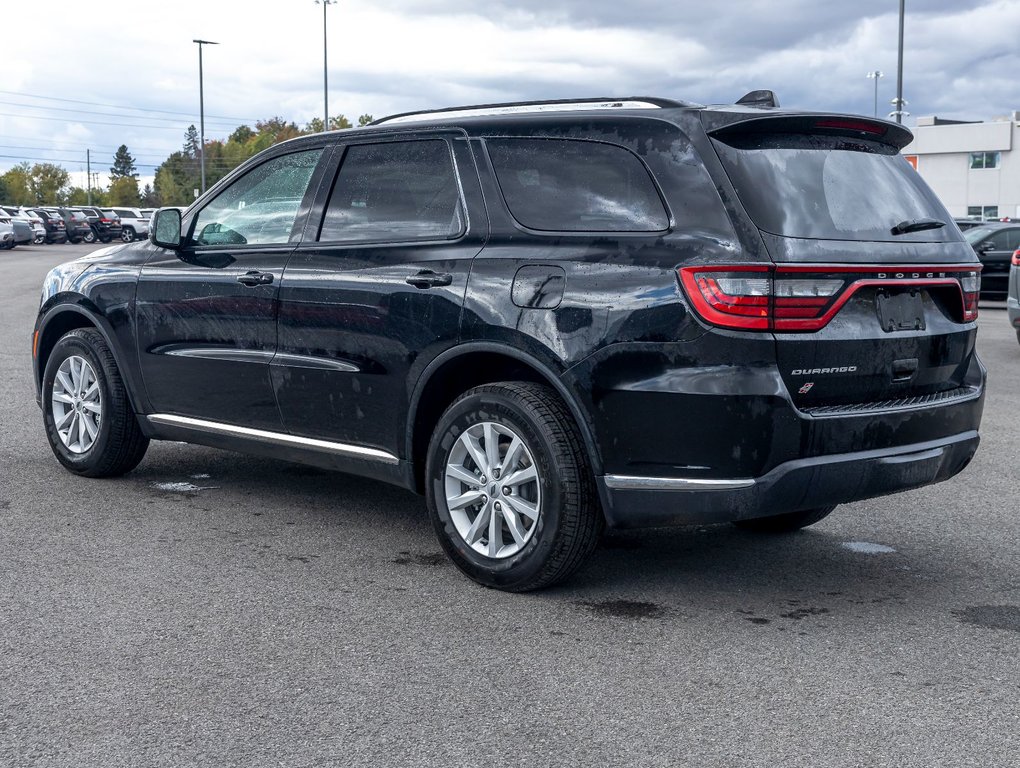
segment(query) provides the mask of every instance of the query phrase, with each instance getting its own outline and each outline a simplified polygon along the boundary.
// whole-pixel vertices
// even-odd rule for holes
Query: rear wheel
[[[426,472],[426,493],[429,513],[441,543],[455,564],[468,576],[482,585],[508,591],[521,592],[549,586],[572,574],[595,548],[603,521],[585,448],[570,412],[549,388],[534,383],[504,382],[470,389],[449,407],[437,426],[429,448]]]
[[[761,533],[786,533],[795,531],[814,524],[825,518],[835,509],[836,505],[799,511],[764,517],[735,521],[734,525],[745,530]]]
[[[102,335],[93,328],[71,330],[57,342],[46,365],[42,385],[43,418],[47,437],[58,461],[71,472],[88,477],[106,477],[124,474],[134,468],[144,456],[149,442],[140,429],[114,358]]]
[[[93,243],[96,239],[96,235],[94,231],[90,229],[91,230],[82,237],[83,241],[87,243]]]
[[[122,241],[128,243],[132,242],[135,238],[135,233],[133,229],[129,227],[125,227],[127,228],[122,229],[121,237]]]

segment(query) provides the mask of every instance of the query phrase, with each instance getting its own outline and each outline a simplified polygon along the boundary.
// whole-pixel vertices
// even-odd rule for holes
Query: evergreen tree
[[[185,142],[183,147],[183,151],[186,156],[192,158],[198,158],[200,150],[200,137],[196,128],[193,124],[188,127],[185,136]]]
[[[127,146],[122,144],[117,150],[114,156],[114,163],[110,170],[111,179],[115,180],[121,178],[132,178],[137,179],[138,175],[134,159],[129,152]]]

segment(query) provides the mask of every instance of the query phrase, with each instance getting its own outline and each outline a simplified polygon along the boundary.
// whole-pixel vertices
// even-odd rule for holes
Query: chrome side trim
[[[345,361],[316,356],[277,352],[276,356],[271,360],[271,365],[275,366],[304,368],[320,370],[330,370],[342,372],[355,373],[361,371],[358,366]]]
[[[688,490],[692,491],[733,490],[751,487],[755,485],[755,480],[750,478],[744,479],[718,479],[684,478],[650,477],[614,475],[606,475],[604,478],[607,488],[618,490],[670,490],[679,491]]]
[[[381,462],[394,465],[399,463],[398,457],[386,451],[370,448],[249,428],[240,426],[169,414],[151,414],[145,417],[152,423],[184,428],[207,433],[234,436],[271,444],[319,451],[347,457]]]
[[[208,359],[232,362],[247,362],[268,363],[274,356],[275,350],[264,350],[229,348],[205,347],[174,347],[170,348],[157,348],[152,350],[153,353],[201,359]]]

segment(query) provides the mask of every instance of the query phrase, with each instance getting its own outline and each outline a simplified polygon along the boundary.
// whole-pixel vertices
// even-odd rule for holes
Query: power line
[[[0,100],[0,104],[31,109],[62,112],[67,112],[75,114],[82,114],[123,118],[127,120],[137,120],[152,119],[147,115],[134,115],[92,111],[75,108],[67,108],[53,107],[42,105],[34,105]],[[236,126],[236,123],[232,121],[224,121],[216,120],[217,124],[222,123],[223,126]],[[30,119],[36,117],[36,115],[23,115],[23,117]]]
[[[100,106],[117,109],[123,109],[155,113],[177,115],[191,115],[192,113],[120,105],[99,103],[92,101],[40,96],[33,94],[0,90],[0,94],[4,94],[49,101],[55,101],[67,103],[85,104],[93,106]],[[258,118],[250,118],[229,116],[209,115],[208,117],[230,120],[239,120],[243,122],[256,122]]]

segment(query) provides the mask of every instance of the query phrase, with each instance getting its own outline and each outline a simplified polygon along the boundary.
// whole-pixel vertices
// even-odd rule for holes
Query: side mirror
[[[153,213],[150,229],[150,239],[157,246],[174,250],[178,250],[181,246],[181,232],[182,222],[180,209],[174,208],[161,208]]]

